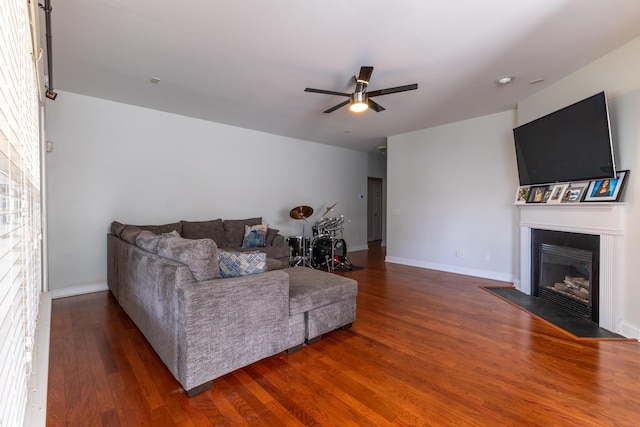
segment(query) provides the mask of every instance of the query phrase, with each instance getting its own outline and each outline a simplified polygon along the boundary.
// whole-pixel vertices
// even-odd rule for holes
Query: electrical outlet
[[[488,252],[484,254],[484,257],[485,261],[490,261],[491,259],[491,257],[490,252],[489,254]]]
[[[400,209],[392,209],[392,215],[395,216],[399,216],[400,214]]]
[[[455,252],[455,256],[459,258],[464,258],[465,254],[463,250],[456,250]]]

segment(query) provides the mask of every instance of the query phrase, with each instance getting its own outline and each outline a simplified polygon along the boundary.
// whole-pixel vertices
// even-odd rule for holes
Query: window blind
[[[0,427],[23,425],[28,398],[27,386],[31,372],[31,357],[33,349],[39,298],[42,286],[41,269],[42,265],[41,254],[40,150],[39,99],[37,74],[32,53],[33,48],[29,9],[30,5],[28,0],[2,0],[0,7]]]

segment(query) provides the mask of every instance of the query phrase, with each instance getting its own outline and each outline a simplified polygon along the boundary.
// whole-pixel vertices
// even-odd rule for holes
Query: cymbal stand
[[[290,266],[295,267],[300,266],[313,268],[310,259],[309,253],[310,247],[308,247],[307,242],[305,235],[305,228],[306,218],[304,217],[302,225],[302,238],[300,244],[301,255],[295,257],[292,265]]]

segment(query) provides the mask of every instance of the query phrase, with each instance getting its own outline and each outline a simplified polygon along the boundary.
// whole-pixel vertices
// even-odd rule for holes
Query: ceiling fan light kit
[[[352,93],[351,97],[349,109],[353,112],[359,113],[364,111],[369,108],[367,101],[367,95],[362,92],[357,92],[353,94]]]
[[[350,111],[358,113],[370,109],[380,113],[386,109],[369,98],[411,90],[415,90],[419,87],[417,83],[402,86],[372,91],[374,92],[366,92],[367,87],[373,70],[373,66],[362,66],[359,75],[354,76],[356,86],[353,93],[345,93],[319,89],[305,88],[306,92],[318,93],[332,95],[348,97],[349,99],[324,111],[324,113],[330,113],[348,104]]]

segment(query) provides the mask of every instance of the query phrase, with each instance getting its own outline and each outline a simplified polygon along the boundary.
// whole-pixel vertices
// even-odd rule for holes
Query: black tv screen
[[[608,178],[615,178],[616,174],[609,124],[609,118],[605,93],[601,92],[583,100],[513,129],[520,185],[531,185]]]

